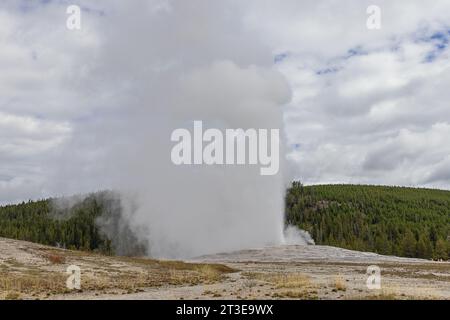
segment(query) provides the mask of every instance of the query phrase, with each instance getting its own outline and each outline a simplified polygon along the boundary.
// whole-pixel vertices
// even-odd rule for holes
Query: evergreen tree
[[[449,256],[448,255],[448,245],[446,241],[442,239],[438,239],[436,243],[434,258],[438,260],[448,260]]]
[[[449,248],[441,242],[450,236],[450,191],[396,187],[353,185],[326,185],[304,186],[299,182],[294,182],[286,195],[286,224],[296,225],[302,229],[309,231],[317,244],[334,245],[350,249],[372,251],[384,254],[391,254],[401,256],[429,258],[434,258],[438,240],[441,239],[438,247],[440,256],[444,256],[444,250],[449,255]]]

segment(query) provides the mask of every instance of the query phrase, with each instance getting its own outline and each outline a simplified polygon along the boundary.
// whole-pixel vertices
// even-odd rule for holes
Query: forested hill
[[[310,232],[316,243],[363,251],[370,251],[382,254],[410,257],[441,259],[447,260],[450,255],[450,191],[396,187],[353,185],[330,185],[304,186],[299,182],[294,182],[286,196],[286,223],[295,225]]]
[[[286,224],[292,224],[310,232],[316,243],[335,246],[362,251],[370,251],[382,254],[421,258],[448,259],[450,255],[450,191],[374,186],[340,185],[305,186],[295,181],[286,196]],[[120,197],[112,192],[100,192],[79,198],[50,199],[0,207],[0,236],[67,248],[97,251],[110,254],[131,255],[138,255],[147,253],[145,244],[138,240],[123,215]]]
[[[142,255],[146,253],[145,245],[139,241],[131,230],[127,220],[123,218],[120,196],[113,192],[105,191],[84,196],[24,202],[20,204],[0,207],[0,237],[10,238],[66,248],[101,252],[107,254],[132,255]]]

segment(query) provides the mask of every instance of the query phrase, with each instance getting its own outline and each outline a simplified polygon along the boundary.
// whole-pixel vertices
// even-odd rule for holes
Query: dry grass
[[[303,274],[287,274],[283,275],[279,275],[273,279],[273,281],[277,288],[302,288],[311,287],[311,282],[309,277]]]
[[[346,291],[346,285],[345,280],[340,276],[336,276],[334,280],[334,288],[338,291]]]
[[[116,257],[104,256],[94,253],[80,252],[50,248],[37,250],[33,253],[42,259],[32,263],[24,263],[15,259],[9,259],[0,264],[0,299],[12,298],[11,294],[16,293],[22,298],[43,298],[58,294],[63,294],[72,292],[66,288],[67,273],[66,275],[66,266],[68,260],[81,268],[81,291],[85,291],[97,293],[129,293],[142,292],[144,288],[152,287],[208,284],[220,281],[226,273],[235,272],[231,268],[217,264],[186,263],[179,261],[163,261],[151,259],[126,257]],[[33,254],[31,248],[27,253]]]
[[[396,277],[409,278],[413,274],[415,279],[435,280],[447,282],[450,282],[450,277],[445,274],[443,274],[441,270],[424,270],[415,268],[404,269],[398,268],[393,270],[386,270],[382,273],[385,275],[396,276]],[[450,270],[450,265],[448,267]]]
[[[151,266],[135,272],[122,272],[118,273],[113,277],[109,274],[96,272],[95,274],[85,275],[82,279],[82,288],[89,291],[108,290],[115,289],[125,291],[129,293],[137,291],[142,288],[155,287],[159,287],[169,285],[177,286],[184,285],[208,284],[213,283],[222,279],[223,274],[213,267],[206,265],[197,267],[193,270],[173,269],[165,267],[160,267]]]
[[[211,265],[200,265],[202,266],[198,266],[193,270],[195,270],[200,273],[201,277],[208,283],[213,283],[218,281],[222,279],[223,277],[223,272],[220,271],[213,266]]]
[[[302,288],[311,287],[312,285],[310,278],[306,275],[299,273],[276,274],[270,273],[247,273],[243,274],[248,278],[251,279],[267,282],[273,285],[277,288]]]
[[[317,291],[309,276],[301,273],[289,273],[285,274],[275,273],[246,273],[244,274],[249,280],[258,281],[262,281],[272,286],[273,289],[272,298],[291,299],[318,299]],[[291,290],[284,290],[289,289]]]
[[[374,295],[371,295],[364,298],[367,300],[397,300],[399,299],[398,296],[393,293],[383,293],[382,291],[382,293]]]
[[[405,292],[403,287],[399,286],[386,286],[379,290],[372,292],[374,293],[362,299],[379,300],[418,300],[436,300],[443,299],[438,296],[433,288],[429,287],[416,287],[412,290],[408,290],[408,292]]]
[[[394,288],[384,288],[380,290],[373,290],[368,294],[363,295],[351,296],[350,296],[345,299],[352,300],[394,300],[407,299],[406,295],[398,293],[401,291],[398,291]]]
[[[205,296],[212,296],[213,298],[217,298],[222,297],[222,294],[221,293],[216,291],[207,290],[205,291],[204,291],[202,295]]]
[[[6,294],[5,299],[6,300],[19,300],[20,298],[20,294],[16,292],[10,292]]]
[[[62,274],[56,273],[26,274],[10,272],[5,273],[1,272],[0,275],[0,295],[4,295],[6,299],[10,299],[10,294],[15,293],[22,295],[31,295],[29,296],[51,293],[49,294],[54,294],[66,292],[65,283],[65,278]]]
[[[289,290],[287,291],[283,291],[275,293],[272,297],[277,298],[300,299],[313,300],[314,300],[318,299],[317,292],[313,291],[303,290]]]
[[[53,254],[48,254],[46,257],[49,262],[53,264],[64,264],[66,261],[65,257],[61,255]]]

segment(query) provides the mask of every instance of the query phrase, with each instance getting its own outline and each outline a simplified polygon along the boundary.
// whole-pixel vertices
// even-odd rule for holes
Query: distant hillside
[[[132,255],[143,255],[146,251],[144,244],[140,243],[131,230],[127,222],[123,217],[120,197],[112,192],[106,191],[79,197],[74,197],[25,202],[20,204],[0,207],[0,237],[10,238],[66,248],[101,252],[107,254]]]
[[[335,246],[362,251],[372,251],[380,254],[419,258],[448,259],[450,255],[450,191],[374,186],[340,185],[305,186],[295,181],[286,194],[286,224],[292,224],[310,232],[316,243]],[[120,196],[109,190],[81,197],[50,199],[0,207],[0,237],[10,238],[66,248],[101,252],[107,254],[130,255],[142,255],[148,252],[145,243],[142,243],[132,231],[127,220],[123,216]]]
[[[410,257],[442,259],[447,260],[450,255],[450,191],[396,187],[353,185],[334,185],[304,186],[299,182],[294,182],[286,196],[286,223],[296,225],[305,230],[309,231],[317,244],[323,244],[363,251],[371,251],[382,254]]]

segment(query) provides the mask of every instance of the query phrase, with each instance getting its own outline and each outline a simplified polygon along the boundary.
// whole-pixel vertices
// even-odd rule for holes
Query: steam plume
[[[281,106],[290,100],[290,91],[283,77],[273,69],[273,53],[258,41],[260,37],[245,28],[240,10],[233,2],[186,1],[150,1],[136,7],[122,1],[108,2],[109,9],[103,18],[93,27],[99,40],[92,52],[92,59],[82,79],[84,84],[78,94],[83,94],[95,88],[90,103],[98,104],[102,115],[78,124],[67,152],[75,148],[81,152],[92,149],[92,143],[98,147],[86,166],[86,156],[72,159],[72,166],[56,173],[59,178],[63,174],[85,178],[98,188],[106,187],[120,190],[124,199],[133,199],[134,203],[125,214],[131,226],[146,231],[138,235],[147,241],[150,255],[159,257],[180,258],[216,252],[281,243],[283,239],[283,173],[273,176],[260,176],[258,166],[175,166],[170,159],[172,144],[170,140],[171,132],[177,128],[191,128],[194,120],[203,120],[204,126],[221,129],[232,128],[260,128],[269,129],[282,127]],[[85,163],[85,171],[73,172]]]

